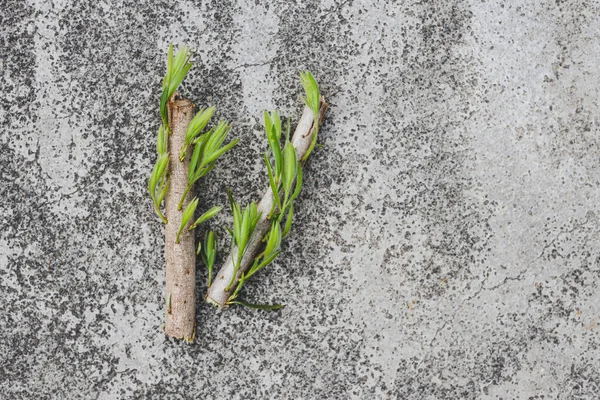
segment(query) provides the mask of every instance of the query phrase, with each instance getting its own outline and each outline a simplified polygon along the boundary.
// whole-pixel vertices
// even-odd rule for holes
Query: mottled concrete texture
[[[513,1],[278,0],[160,1],[142,0],[98,1],[2,0],[0,16],[0,399],[597,399],[600,395],[600,154],[598,94],[600,90],[600,4],[593,0]],[[276,263],[249,282],[242,296],[251,302],[287,302],[285,310],[273,313],[234,308],[221,313],[202,303],[197,312],[198,328],[194,345],[166,339],[162,332],[164,272],[163,228],[154,214],[145,185],[155,158],[155,137],[159,123],[158,100],[168,42],[187,43],[195,52],[196,64],[181,91],[198,104],[214,104],[243,140],[198,187],[202,207],[226,203],[226,188],[232,187],[243,203],[258,198],[268,182],[263,160],[262,109],[277,109],[297,120],[302,110],[297,70],[313,71],[331,105],[318,148],[306,166],[304,189],[297,204],[295,225]],[[227,210],[216,221],[222,250],[230,246],[223,229],[232,218]],[[199,265],[199,296],[206,291],[206,271]]]

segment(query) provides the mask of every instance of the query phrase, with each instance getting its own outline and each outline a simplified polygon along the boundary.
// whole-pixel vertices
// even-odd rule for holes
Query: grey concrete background
[[[598,92],[600,88],[600,5],[594,1],[356,1],[95,1],[2,0],[0,16],[0,122],[0,399],[131,399],[136,398],[259,399],[594,399],[599,397],[600,148]],[[261,155],[266,147],[261,127],[261,110],[277,108],[297,121],[302,108],[296,71],[307,68],[315,74],[332,105],[316,151],[308,164],[294,228],[276,263],[248,284],[243,296],[251,301],[288,303],[284,311],[271,313],[235,308],[220,313],[203,304],[198,310],[198,333],[193,346],[169,340],[161,333],[164,279],[162,226],[152,211],[145,185],[155,156],[159,93],[167,46],[172,41],[190,45],[197,61],[181,91],[198,104],[216,104],[219,116],[229,118],[242,141],[199,186],[201,205],[225,204],[227,187],[232,187],[243,203],[258,198],[268,182]],[[206,274],[202,267],[198,275],[199,295],[204,294]],[[223,212],[214,226],[230,224],[230,212]],[[221,228],[221,247],[228,246]]]

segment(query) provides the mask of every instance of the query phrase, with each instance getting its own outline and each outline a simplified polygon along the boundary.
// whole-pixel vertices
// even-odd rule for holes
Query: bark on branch
[[[234,273],[234,265],[233,260],[234,254],[237,255],[237,248],[234,247],[216,276],[206,295],[206,301],[222,308],[227,306],[228,299],[232,294],[242,273],[246,272],[252,265],[255,257],[259,254],[264,244],[262,241],[263,237],[268,233],[272,222],[267,218],[275,200],[271,188],[269,187],[258,204],[258,212],[262,214],[248,242],[247,249],[241,261],[234,283],[229,291],[226,290],[231,280]],[[309,108],[305,106],[302,116],[297,126],[291,142],[295,149],[297,159],[301,160],[309,149],[314,126],[314,117],[313,112]],[[322,96],[320,100],[319,117],[319,124],[321,126],[328,104]]]
[[[179,153],[185,142],[186,131],[194,113],[194,104],[186,99],[170,100],[168,105],[170,133],[168,139],[169,162],[168,173],[168,189],[165,200],[166,217],[168,221],[165,227],[166,290],[166,320],[164,330],[167,336],[192,341],[195,333],[195,303],[196,299],[195,276],[196,259],[194,230],[184,229],[179,238],[179,243],[176,243],[177,232],[181,223],[183,211],[178,210],[178,202],[186,189],[190,159],[189,149],[183,162],[178,159]],[[192,199],[194,190],[190,190],[185,198],[183,210]]]

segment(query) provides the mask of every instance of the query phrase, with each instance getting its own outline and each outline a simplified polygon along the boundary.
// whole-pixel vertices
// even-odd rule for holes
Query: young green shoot
[[[222,145],[232,126],[225,121],[220,121],[216,128],[212,129],[204,134],[193,139],[194,149],[191,157],[186,188],[178,204],[178,209],[181,210],[186,196],[189,191],[198,180],[212,170],[218,158],[229,150],[239,142],[239,137],[223,147]]]
[[[191,230],[195,229],[198,225],[217,215],[222,209],[222,207],[218,206],[214,206],[199,217],[188,229]]]
[[[253,308],[270,309],[277,309],[283,307],[282,305],[267,306],[252,304],[236,299],[245,282],[261,269],[272,263],[279,253],[281,241],[290,231],[293,217],[293,202],[300,192],[302,184],[302,167],[296,156],[296,151],[289,139],[289,118],[286,130],[285,144],[283,150],[280,148],[281,124],[278,112],[269,113],[265,111],[264,115],[266,135],[274,161],[272,165],[268,153],[264,155],[270,186],[274,196],[273,206],[268,218],[271,222],[271,227],[263,240],[266,244],[264,251],[254,258],[254,262],[247,272],[242,274],[232,295],[228,298],[227,305],[237,304]],[[281,225],[284,217],[286,218],[284,227],[282,232]],[[236,216],[234,211],[234,226]]]
[[[168,115],[167,104],[187,74],[192,65],[190,61],[191,55],[188,47],[184,46],[178,51],[175,57],[173,55],[173,45],[170,44],[168,53],[167,66],[167,72],[163,80],[163,90],[160,101],[160,112],[163,124],[168,129]]]
[[[212,273],[214,265],[216,258],[217,251],[216,242],[216,235],[214,231],[210,231],[205,234],[204,245],[205,246],[201,247],[200,243],[198,249],[202,248],[201,254],[202,262],[206,265],[208,272],[208,286],[210,286],[212,282]]]
[[[149,193],[153,201],[154,210],[164,224],[168,223],[167,219],[160,208],[168,190],[168,181],[167,177],[169,158],[169,154],[167,151],[167,139],[170,129],[168,122],[168,112],[167,105],[169,100],[173,95],[187,74],[192,65],[189,61],[191,56],[188,48],[184,46],[177,53],[175,57],[173,55],[173,46],[172,43],[169,47],[167,63],[167,71],[163,80],[163,90],[160,101],[160,111],[162,124],[159,128],[157,140],[157,148],[158,158],[151,175],[148,186]]]
[[[281,235],[280,225],[277,221],[273,221],[267,237],[267,243],[263,252],[255,258],[254,262],[250,269],[240,277],[236,288],[234,292],[229,298],[228,303],[232,303],[237,297],[239,292],[245,283],[250,277],[273,261],[279,253],[279,250],[282,236]]]
[[[237,254],[235,254],[234,263],[234,273],[230,282],[226,290],[229,291],[233,285],[242,259],[245,253],[249,238],[252,234],[261,214],[257,210],[257,206],[254,201],[242,210],[239,204],[234,199],[230,189],[228,191],[228,196],[233,215],[234,225],[233,230],[229,232],[232,236],[232,244],[237,247]]]
[[[215,111],[215,107],[211,107],[207,109],[201,109],[195,116],[190,123],[186,132],[185,143],[183,147],[180,152],[179,157],[180,161],[184,160],[188,147],[193,144],[195,139],[197,138],[200,133],[206,126],[212,117]]]
[[[186,226],[193,216],[196,208],[198,204],[198,199],[196,196],[187,206],[184,211],[182,215],[182,218],[180,226],[177,233],[175,243],[179,243],[179,239],[181,234]]]
[[[169,157],[168,152],[164,154],[160,154],[152,172],[148,185],[148,189],[153,202],[155,212],[166,225],[167,219],[161,211],[160,206],[167,192],[168,188],[167,170],[168,170]]]
[[[314,116],[314,121],[313,125],[314,127],[311,139],[311,143],[309,148],[305,155],[302,157],[302,161],[306,160],[316,145],[319,127],[320,94],[318,85],[312,74],[308,71],[300,72],[300,80],[304,88],[306,95],[303,99],[305,103],[311,110]]]

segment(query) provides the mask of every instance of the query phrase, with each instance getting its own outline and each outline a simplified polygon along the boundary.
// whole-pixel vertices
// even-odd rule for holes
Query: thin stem
[[[182,210],[183,206],[183,204],[188,193],[192,186],[192,184],[188,184],[185,189],[179,201],[177,208],[180,212]]]

